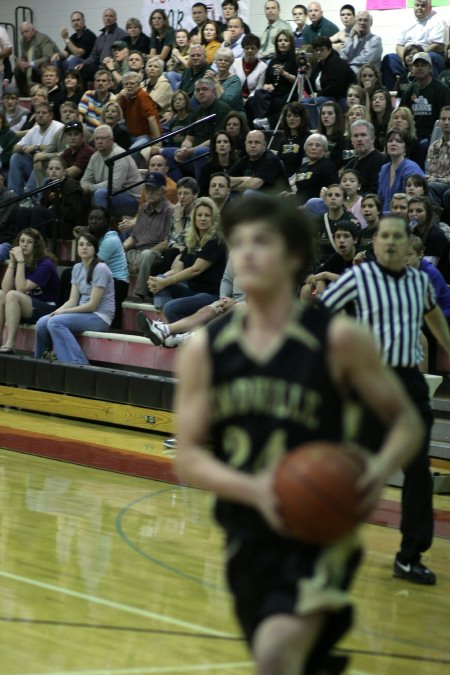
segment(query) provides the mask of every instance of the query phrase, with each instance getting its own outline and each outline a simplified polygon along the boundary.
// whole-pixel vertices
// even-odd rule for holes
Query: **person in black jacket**
[[[306,83],[306,89],[311,97],[304,102],[307,102],[310,115],[311,126],[317,129],[318,117],[318,107],[326,101],[333,99],[339,102],[341,99],[345,99],[348,87],[355,81],[355,74],[347,63],[341,59],[338,53],[334,50],[329,37],[319,36],[312,45],[317,62],[313,68],[309,79]]]

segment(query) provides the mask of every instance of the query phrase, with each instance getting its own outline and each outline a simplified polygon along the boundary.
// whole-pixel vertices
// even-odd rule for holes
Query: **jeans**
[[[383,58],[381,66],[382,78],[385,87],[390,91],[394,89],[396,82],[396,78],[406,72],[402,59],[395,53],[389,53]],[[431,51],[428,53],[431,58],[433,65],[433,69],[432,74],[434,79],[437,79],[439,74],[443,69],[445,65],[445,59],[444,54]]]
[[[109,325],[95,313],[65,313],[52,316],[45,316],[38,320],[36,326],[35,349],[34,357],[42,358],[45,351],[49,350],[52,344],[59,362],[88,365],[89,361],[80,346],[75,335],[87,330],[105,332],[109,331]]]
[[[219,295],[210,293],[201,293],[193,291],[185,281],[172,285],[160,291],[154,295],[154,306],[158,308],[162,308],[168,323],[172,323],[188,316],[190,316],[203,307],[206,306],[219,299]]]
[[[114,216],[135,215],[139,206],[139,202],[137,198],[127,192],[122,193],[112,197],[112,213]],[[94,193],[93,197],[94,205],[98,207],[107,208],[107,188],[98,188]]]
[[[16,152],[12,154],[10,161],[10,167],[8,175],[8,188],[14,191],[16,195],[20,195],[24,193],[26,183],[30,178],[33,171],[33,159],[31,155]]]
[[[151,273],[152,267],[157,260],[160,260],[161,254],[157,251],[150,249],[139,251],[139,268],[135,288],[135,294],[144,297],[150,295],[150,292],[147,286],[147,282]]]
[[[175,159],[175,152],[180,149],[176,147],[162,148],[161,154],[166,158],[169,168],[170,177],[176,182],[183,177],[183,172],[179,164]],[[201,169],[208,160],[209,158],[209,148],[205,147],[196,147],[192,149],[194,158],[188,163],[194,167],[196,180],[198,181],[199,179]],[[201,155],[205,156],[200,159]]]
[[[0,243],[0,262],[5,262],[9,257],[9,252],[12,247],[12,244],[5,242],[4,243]]]
[[[164,72],[164,74],[165,78],[169,81],[173,90],[174,91],[178,90],[180,86],[181,78],[181,74],[175,71],[168,71]]]

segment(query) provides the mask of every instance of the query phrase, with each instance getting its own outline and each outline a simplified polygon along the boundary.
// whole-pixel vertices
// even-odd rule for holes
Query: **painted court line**
[[[16,581],[54,592],[84,600],[139,616],[191,630],[194,632],[199,632],[218,637],[232,638],[237,636],[223,632],[161,614],[119,603],[95,596],[72,590],[64,587],[51,584],[27,577],[0,570],[0,576]]]
[[[203,664],[180,666],[182,665],[159,667],[136,668],[97,670],[92,670],[62,671],[60,672],[50,671],[46,673],[29,673],[21,675],[146,675],[166,673],[184,673],[220,670],[220,671],[254,667],[254,663],[250,661],[216,664]]]

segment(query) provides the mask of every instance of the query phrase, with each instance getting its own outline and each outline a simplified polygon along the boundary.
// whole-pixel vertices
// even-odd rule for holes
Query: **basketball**
[[[291,536],[308,543],[323,545],[329,544],[350,533],[367,514],[359,511],[361,495],[356,488],[357,481],[365,469],[367,460],[362,451],[334,443],[326,442],[312,442],[301,446],[283,456],[276,467],[274,488],[280,503],[280,513],[286,532]]]

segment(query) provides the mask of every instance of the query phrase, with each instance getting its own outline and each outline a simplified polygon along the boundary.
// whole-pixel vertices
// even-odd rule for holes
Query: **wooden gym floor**
[[[1,409],[0,447],[19,447],[21,452],[0,448],[0,675],[141,675],[153,673],[230,673],[242,675],[253,673],[253,663],[236,625],[222,574],[222,538],[210,515],[212,499],[208,494],[175,484],[170,452],[163,449],[161,436]],[[366,558],[353,588],[358,610],[355,629],[339,647],[352,656],[350,675],[445,675],[450,672],[450,496],[436,496],[437,536],[426,560],[438,575],[438,585],[428,589],[392,578],[392,560],[398,541],[398,490],[388,489],[374,522],[362,527],[367,546]],[[45,454],[70,459],[70,453],[83,453],[89,445],[108,469],[107,448],[113,458],[109,467],[123,474],[35,456],[36,446]]]

